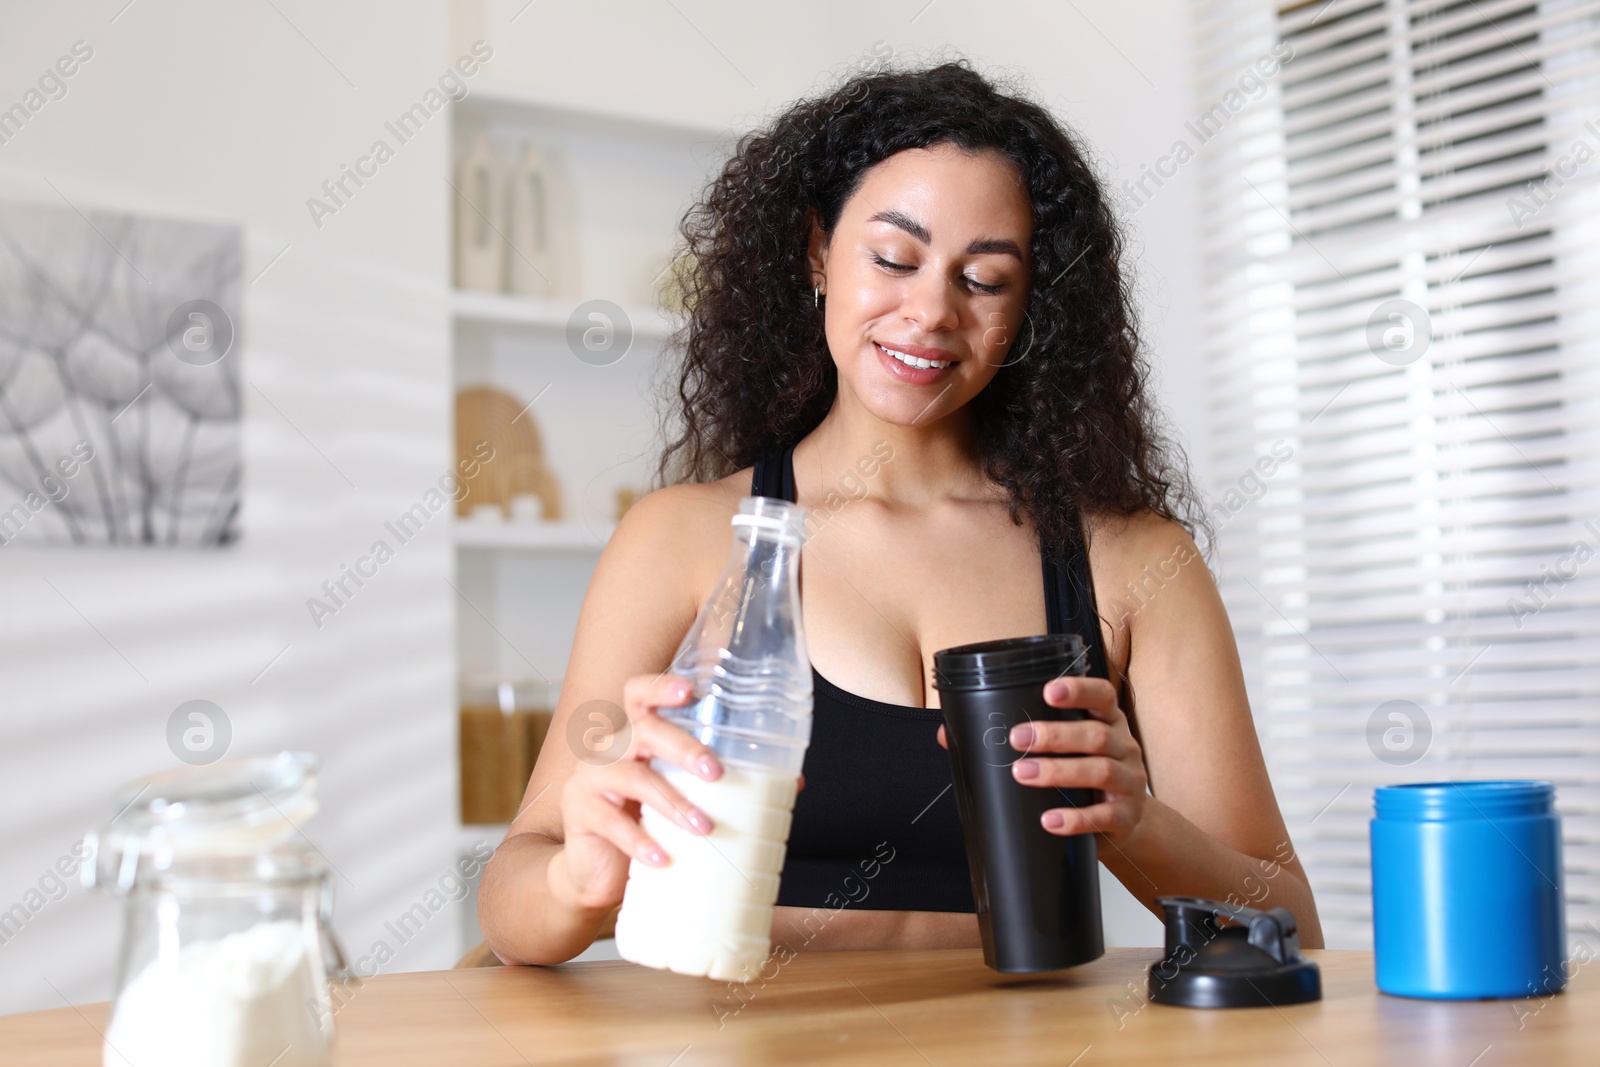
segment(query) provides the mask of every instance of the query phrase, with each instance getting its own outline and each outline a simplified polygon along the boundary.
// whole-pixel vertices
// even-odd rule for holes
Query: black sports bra
[[[835,909],[847,905],[867,910],[971,912],[975,909],[947,754],[936,739],[941,710],[892,704],[845,692],[813,669],[814,703],[812,736],[802,765],[807,787],[797,797],[777,905]],[[1060,558],[1042,548],[1047,624],[1049,633],[1079,633],[1087,644],[1090,675],[1109,677],[1086,555],[1079,529]],[[752,494],[796,501],[791,446],[754,464]]]

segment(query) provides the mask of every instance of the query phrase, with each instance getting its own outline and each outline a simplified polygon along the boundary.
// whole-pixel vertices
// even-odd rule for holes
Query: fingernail
[[[641,858],[651,865],[659,867],[667,865],[668,857],[659,847],[651,846],[646,846],[640,853]]]
[[[1065,820],[1064,816],[1060,811],[1052,810],[1045,813],[1042,818],[1043,825],[1047,828],[1054,829],[1059,829],[1065,825]]]
[[[1056,679],[1049,683],[1046,688],[1046,698],[1064,699],[1067,695],[1069,690],[1069,683],[1060,679]]]
[[[721,772],[720,765],[712,755],[704,754],[697,760],[695,765],[697,773],[706,780],[711,781],[719,777]]]
[[[701,833],[710,833],[712,829],[712,823],[708,816],[698,809],[690,809],[686,815],[686,819],[691,826]]]
[[[1038,761],[1030,759],[1023,759],[1014,763],[1013,768],[1015,777],[1019,779],[1032,779],[1038,776],[1040,768]]]
[[[1013,747],[1020,749],[1028,749],[1035,741],[1035,731],[1031,725],[1024,724],[1014,728],[1011,737]]]
[[[688,697],[692,691],[689,684],[680,682],[673,689],[673,695],[680,700]]]

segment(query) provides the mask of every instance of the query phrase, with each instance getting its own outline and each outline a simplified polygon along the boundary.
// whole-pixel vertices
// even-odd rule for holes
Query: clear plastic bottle
[[[729,981],[750,980],[770,953],[770,929],[801,767],[811,731],[813,698],[812,675],[802,626],[797,565],[805,534],[806,509],[776,498],[745,497],[733,519],[734,542],[724,573],[674,656],[670,671],[693,682],[693,697],[682,706],[661,708],[659,713],[713,749],[725,773],[713,783],[656,759],[651,766],[712,819],[715,828],[709,836],[688,832],[645,805],[641,825],[672,859],[661,869],[633,860],[616,927],[616,946],[621,957],[648,966]]]

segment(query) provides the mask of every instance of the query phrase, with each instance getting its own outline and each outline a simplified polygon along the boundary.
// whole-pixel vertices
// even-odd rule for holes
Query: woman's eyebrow
[[[925,244],[931,243],[931,234],[926,227],[901,212],[892,209],[879,212],[871,216],[868,221],[879,221],[887,223],[901,229]]]
[[[881,221],[897,227],[925,244],[931,244],[932,236],[926,227],[901,212],[894,210],[885,210],[870,216],[869,221]],[[1026,262],[1017,244],[1009,239],[987,238],[972,241],[966,248],[967,254],[1008,254],[1021,261]]]
[[[1020,262],[1025,262],[1024,258],[1016,243],[1008,239],[998,239],[991,238],[976,240],[970,243],[966,249],[967,254],[975,255],[982,254],[1005,254],[1013,256]]]

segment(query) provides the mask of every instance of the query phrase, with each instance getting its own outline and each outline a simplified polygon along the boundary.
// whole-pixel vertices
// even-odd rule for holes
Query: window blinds
[[[1315,0],[1200,0],[1197,6],[1199,116],[1187,126],[1201,188],[1216,572],[1238,639],[1257,725],[1288,826],[1308,870],[1331,947],[1371,946],[1367,829],[1374,785],[1446,779],[1535,778],[1554,780],[1563,821],[1568,925],[1575,938],[1600,917],[1600,0]]]

